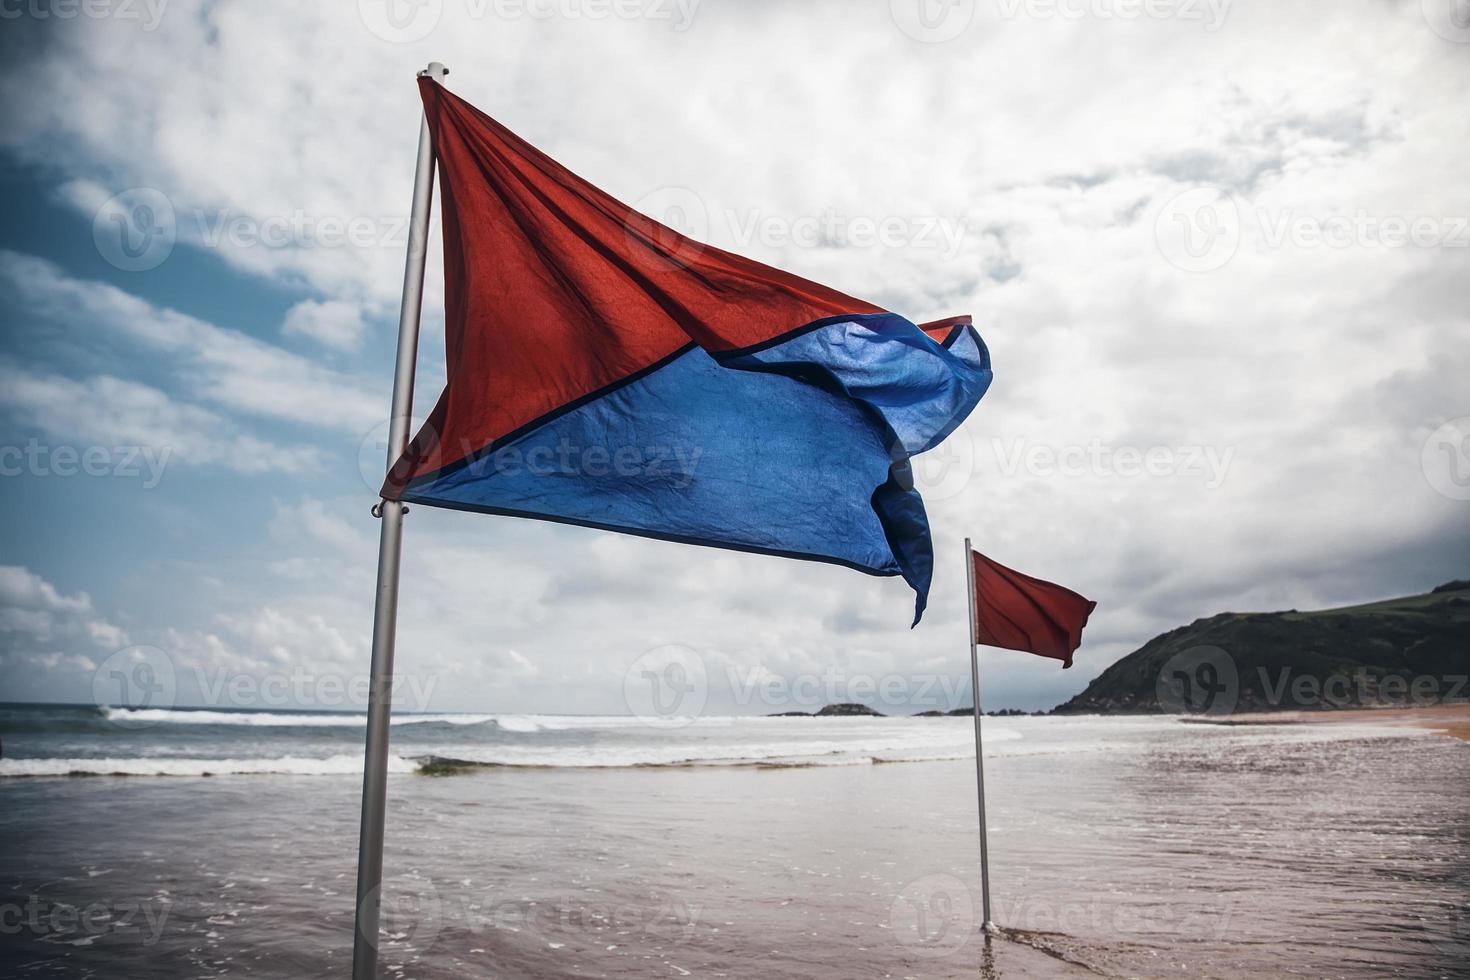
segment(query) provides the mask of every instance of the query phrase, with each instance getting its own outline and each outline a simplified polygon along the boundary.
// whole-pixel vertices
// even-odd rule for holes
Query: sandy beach
[[[1228,726],[1243,725],[1324,724],[1378,725],[1421,728],[1470,742],[1470,703],[1462,703],[1403,708],[1395,707],[1334,710],[1246,713],[1223,719],[1199,719],[1199,723]]]

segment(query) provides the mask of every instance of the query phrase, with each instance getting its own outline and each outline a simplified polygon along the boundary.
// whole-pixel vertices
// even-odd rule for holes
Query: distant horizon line
[[[357,709],[298,707],[183,705],[158,706],[111,704],[104,705],[94,702],[24,701],[0,701],[0,709],[13,708],[46,707],[104,710],[160,711],[300,714],[366,716],[367,708]],[[636,713],[585,713],[542,711],[507,711],[472,709],[456,709],[402,710],[394,708],[393,716],[452,715],[533,716],[595,718],[640,718]],[[877,712],[881,710],[859,702],[833,702],[809,710],[800,708],[752,714],[703,714],[679,717],[736,718],[755,718],[812,716],[825,708],[853,703]],[[911,717],[926,711],[939,711],[945,714],[955,711],[974,710],[972,705],[960,705],[953,708],[919,708],[912,714],[883,714],[884,717]],[[999,708],[981,709],[988,715],[1004,712],[1021,712],[1025,714],[1046,713],[1050,709]],[[864,717],[860,715],[829,715],[828,717]]]

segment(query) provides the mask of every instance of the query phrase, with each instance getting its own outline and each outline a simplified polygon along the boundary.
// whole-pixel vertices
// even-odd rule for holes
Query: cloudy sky
[[[610,193],[703,238],[922,320],[969,312],[992,350],[997,381],[965,427],[921,469],[940,563],[928,616],[911,632],[909,588],[839,568],[673,545],[567,527],[414,508],[408,520],[399,652],[400,702],[412,709],[625,713],[626,673],[651,649],[687,647],[707,671],[710,709],[758,713],[850,699],[917,709],[967,703],[961,539],[968,534],[995,559],[1071,586],[1100,602],[1075,668],[995,649],[983,653],[987,707],[1049,708],[1156,633],[1220,611],[1318,607],[1417,591],[1470,573],[1470,112],[1470,14],[1452,0],[875,0],[865,3],[720,0],[348,0],[332,3],[100,0],[84,6],[7,2],[0,30],[0,326],[0,504],[0,700],[92,701],[118,667],[171,671],[179,704],[345,706],[367,667],[377,528],[369,512],[379,478],[419,111],[413,73],[431,59],[450,65],[450,87]],[[436,227],[420,369],[420,410],[430,406],[444,375]]]

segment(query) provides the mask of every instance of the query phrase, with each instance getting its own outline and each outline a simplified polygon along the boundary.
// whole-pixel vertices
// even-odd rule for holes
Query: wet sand
[[[1225,725],[1336,724],[1380,724],[1388,726],[1422,728],[1470,742],[1470,703],[1401,708],[1370,708],[1312,711],[1296,711],[1249,713],[1221,719],[1198,719],[1199,723]]]

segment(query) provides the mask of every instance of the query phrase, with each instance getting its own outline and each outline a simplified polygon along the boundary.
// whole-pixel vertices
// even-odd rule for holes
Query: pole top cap
[[[418,73],[418,77],[444,78],[450,72],[444,64],[436,61],[431,63],[423,70]]]

